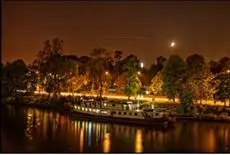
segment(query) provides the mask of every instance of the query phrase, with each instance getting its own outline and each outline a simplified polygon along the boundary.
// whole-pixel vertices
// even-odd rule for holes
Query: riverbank
[[[71,100],[63,97],[59,99],[54,99],[40,98],[36,98],[39,96],[32,96],[28,97],[16,98],[9,100],[2,101],[6,104],[9,104],[18,106],[22,106],[33,107],[42,109],[53,110],[60,112],[65,112],[71,114],[72,117],[73,115],[71,111],[70,112],[70,107],[66,104],[64,104],[68,102],[71,103]],[[225,112],[218,111],[215,109],[216,111],[210,111],[210,109],[208,109],[209,113],[202,111],[202,113],[198,113],[193,115],[177,114],[178,113],[170,114],[170,116],[175,117],[177,121],[188,121],[197,122],[195,121],[204,122],[230,122],[230,112],[225,110],[221,110]]]

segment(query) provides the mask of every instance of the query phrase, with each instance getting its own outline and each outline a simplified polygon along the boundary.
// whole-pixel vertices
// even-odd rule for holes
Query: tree
[[[228,57],[224,57],[222,58],[218,61],[219,69],[220,67],[220,72],[224,72],[228,70],[229,68],[230,70],[230,58]]]
[[[127,74],[128,78],[128,82],[125,87],[125,93],[128,97],[129,100],[131,95],[135,95],[136,96],[138,92],[140,92],[141,87],[141,83],[139,78],[138,77],[138,70],[140,70],[140,63],[139,59],[135,56],[133,55],[129,55],[124,59],[122,63],[123,63],[123,69],[126,74]]]
[[[188,75],[188,77],[192,83],[192,88],[191,86],[192,92],[196,100],[200,99],[200,104],[202,99],[203,98],[205,97],[204,86],[205,79],[207,75],[206,74],[207,72],[205,60],[203,56],[202,55],[194,54],[190,56],[186,59],[187,68],[186,71]]]
[[[187,113],[191,112],[193,104],[193,98],[194,98],[192,93],[190,89],[187,88],[188,85],[185,83],[186,84],[182,84],[182,86],[181,90],[179,94],[180,104],[180,108],[181,112],[186,114]]]
[[[129,100],[131,96],[132,95],[136,96],[140,91],[141,87],[141,83],[137,75],[134,75],[130,77],[127,84],[125,88],[125,93],[128,97]]]
[[[17,60],[11,63],[7,63],[4,67],[3,65],[2,80],[2,89],[3,95],[8,96],[16,96],[18,90],[27,90],[27,85],[26,74],[28,73],[28,69],[24,61],[20,59]]]
[[[152,78],[151,83],[149,87],[149,89],[154,95],[158,95],[161,94],[163,82],[162,79],[162,75],[161,74],[163,73],[159,72],[153,77],[153,80]]]
[[[123,69],[130,77],[136,74],[137,74],[138,70],[140,70],[140,61],[137,57],[133,55],[130,55],[128,56],[122,61],[123,65]]]
[[[163,92],[169,99],[173,99],[173,102],[175,102],[175,99],[179,94],[180,83],[178,81],[182,76],[185,72],[186,66],[183,60],[180,56],[176,55],[171,55],[173,56],[170,56],[162,73],[163,84],[162,88]]]
[[[122,60],[121,62],[122,55],[122,51],[117,50],[114,52],[114,56],[112,61],[110,61],[109,70],[111,74],[112,77],[111,82],[111,86],[114,86],[115,81],[117,81],[119,77],[123,72],[122,67]]]
[[[110,53],[106,51],[106,49],[98,47],[99,48],[95,48],[90,55],[92,59],[91,60],[89,64],[90,72],[90,76],[92,80],[92,89],[94,89],[94,84],[98,84],[97,85],[99,89],[99,93],[100,97],[102,97],[103,89],[103,87],[106,81],[106,75],[105,73],[107,70],[111,60]]]
[[[39,76],[38,77],[38,72],[36,71],[32,65],[29,65],[28,67],[28,71],[26,75],[27,85],[28,83],[27,90],[28,92],[33,93],[35,92],[33,91],[35,91],[38,84]]]
[[[216,77],[217,82],[218,80],[218,85],[216,86],[216,90],[215,97],[216,99],[221,101],[225,103],[226,106],[226,102],[228,99],[230,104],[230,73],[226,72],[225,72],[223,73],[222,73]]]
[[[71,61],[70,61],[65,57],[62,56],[63,46],[64,42],[58,38],[56,38],[51,41],[47,40],[48,41],[45,41],[43,49],[38,53],[37,58],[34,62],[33,65],[38,69],[40,77],[40,79],[43,84],[46,91],[50,94],[50,93],[54,93],[56,95],[60,95],[62,85],[65,85],[65,83],[72,74],[76,69],[76,65]]]
[[[151,66],[149,71],[150,73],[151,78],[152,78],[160,71],[164,68],[167,61],[168,60],[164,57],[162,56],[159,56],[158,58],[157,56],[157,60],[155,64],[154,62]]]

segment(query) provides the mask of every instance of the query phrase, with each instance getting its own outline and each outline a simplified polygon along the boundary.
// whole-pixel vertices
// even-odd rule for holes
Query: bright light
[[[141,72],[139,71],[136,73],[139,75],[141,75]]]
[[[172,48],[176,46],[176,44],[173,40],[170,44],[170,48],[171,46]]]
[[[108,75],[110,73],[107,71],[106,70],[105,75]]]
[[[75,110],[77,107],[75,104],[74,106]]]
[[[151,105],[152,109],[154,109],[154,105],[153,104]]]
[[[104,107],[105,106],[108,104],[104,103]]]
[[[146,91],[147,96],[149,93],[149,91]]]
[[[102,111],[102,113],[107,114],[107,111]]]
[[[98,114],[100,110],[97,109],[96,111]]]
[[[90,107],[89,109],[90,113],[92,110]]]
[[[228,68],[227,73],[230,73],[230,69],[229,70]]]
[[[137,109],[136,112],[139,112],[141,110]]]
[[[141,69],[142,68],[144,67],[144,63],[142,61],[140,64]]]

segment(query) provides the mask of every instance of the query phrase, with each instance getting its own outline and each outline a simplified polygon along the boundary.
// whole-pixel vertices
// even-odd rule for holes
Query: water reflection
[[[4,151],[18,151],[19,146],[22,153],[23,152],[29,151],[40,152],[106,152],[104,153],[113,152],[162,152],[178,152],[182,151],[191,152],[229,152],[230,146],[230,123],[186,123],[178,124],[176,129],[165,132],[163,131],[132,127],[123,125],[115,125],[105,124],[89,121],[74,120],[65,115],[61,115],[57,113],[28,108],[20,108],[16,109],[13,107],[9,107],[4,111],[5,115],[3,122],[4,127],[3,130],[7,139],[3,140],[3,146],[7,146],[10,142],[11,147],[6,147]]]
[[[103,152],[105,153],[109,153],[110,151],[110,133],[106,133],[104,137],[103,148]]]
[[[143,151],[142,138],[142,132],[139,128],[136,132],[135,148],[135,150],[136,153],[141,153]]]
[[[80,152],[83,152],[84,148],[84,121],[80,130]]]

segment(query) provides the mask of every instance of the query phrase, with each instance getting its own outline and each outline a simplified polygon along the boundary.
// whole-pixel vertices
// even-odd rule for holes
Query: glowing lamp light
[[[105,106],[108,104],[104,103],[104,107]]]
[[[176,46],[176,44],[173,40],[170,44],[170,48],[171,46],[172,48]]]
[[[77,107],[75,104],[74,106],[75,110]]]
[[[144,67],[144,63],[142,61],[140,64],[141,69],[142,68]]]

